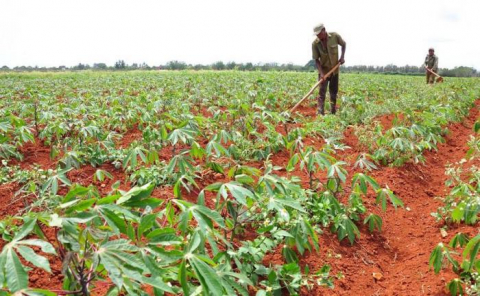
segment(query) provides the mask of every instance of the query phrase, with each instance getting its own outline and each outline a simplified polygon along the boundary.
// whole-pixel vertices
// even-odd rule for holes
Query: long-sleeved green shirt
[[[429,56],[428,53],[425,59],[424,65],[431,69],[432,71],[437,72],[438,70],[438,57],[435,55]]]
[[[316,60],[320,59],[320,62],[323,72],[326,73],[332,69],[338,62],[339,59],[338,54],[338,45],[343,47],[346,43],[339,34],[334,32],[329,32],[327,40],[327,44],[326,48],[321,41],[317,38],[313,41],[312,46],[312,59]],[[339,69],[335,70],[335,74],[339,73]]]

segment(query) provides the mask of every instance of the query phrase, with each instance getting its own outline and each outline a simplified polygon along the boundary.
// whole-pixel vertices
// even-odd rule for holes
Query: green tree
[[[101,70],[107,69],[107,65],[104,63],[94,63],[93,68],[94,69],[103,69]]]
[[[213,64],[212,65],[212,69],[215,70],[225,70],[225,64],[221,61],[219,61]]]
[[[187,64],[184,62],[178,61],[174,60],[176,61],[171,61],[166,64],[165,68],[171,70],[183,70],[187,68]]]
[[[115,69],[125,69],[126,67],[125,61],[123,60],[118,60],[115,64]]]

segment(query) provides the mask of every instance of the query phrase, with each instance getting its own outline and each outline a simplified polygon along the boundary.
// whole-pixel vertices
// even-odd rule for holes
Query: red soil
[[[348,146],[352,148],[356,148],[359,144],[359,142],[356,136],[355,135],[355,131],[353,127],[350,126],[345,130],[344,135],[343,143]]]
[[[374,119],[374,121],[379,121],[383,127],[384,132],[385,131],[392,128],[395,122],[401,123],[404,119],[404,115],[402,114],[389,114],[381,116],[380,116]]]
[[[12,216],[16,214],[23,209],[25,205],[23,201],[19,199],[18,200],[14,197],[15,193],[19,190],[21,186],[16,183],[8,183],[0,185],[0,220],[7,216]]]
[[[29,273],[29,279],[31,287],[48,287],[49,289],[53,289],[62,290],[61,288],[63,283],[62,266],[62,262],[58,256],[46,254],[40,251],[40,248],[34,247],[33,249],[41,255],[45,256],[49,261],[52,272],[51,274],[44,270],[36,267],[28,263],[27,265],[33,269]],[[42,225],[42,230],[48,241],[55,247],[57,246],[56,233],[54,228],[44,227]]]
[[[361,230],[361,238],[351,247],[347,241],[340,243],[333,234],[325,234],[321,236],[321,254],[308,254],[301,259],[302,264],[308,264],[311,270],[317,270],[327,262],[333,267],[333,273],[342,272],[345,277],[337,282],[334,290],[316,288],[312,291],[301,290],[303,295],[446,295],[445,284],[455,276],[451,271],[442,271],[439,275],[435,275],[428,262],[431,251],[440,242],[448,243],[458,229],[449,230],[447,237],[442,238],[440,231],[441,226],[431,215],[442,203],[433,197],[446,195],[449,190],[444,184],[447,178],[445,174],[445,165],[463,159],[467,150],[466,144],[472,132],[472,125],[479,116],[479,101],[463,123],[454,123],[449,126],[450,133],[446,138],[446,144],[439,144],[439,150],[425,153],[426,165],[407,164],[401,168],[382,167],[370,174],[381,184],[388,185],[405,204],[406,209],[388,209],[385,214],[377,209],[372,210],[383,217],[384,223],[382,232],[371,235],[363,226]],[[474,227],[460,226],[462,232],[471,234],[477,232]],[[355,142],[347,132],[347,140],[351,145]],[[375,279],[373,273],[381,274],[381,279]],[[353,152],[358,152],[353,145]]]
[[[314,106],[308,106],[305,104],[300,106],[292,113],[296,113],[297,112],[301,114],[305,117],[316,117],[317,115],[317,110],[316,105]]]
[[[127,148],[131,145],[130,144],[137,140],[141,140],[143,136],[143,132],[140,130],[139,130],[137,126],[134,126],[133,128],[129,130],[124,134],[119,142],[118,147],[121,148]]]
[[[37,138],[34,143],[30,142],[25,143],[18,151],[23,154],[24,157],[22,161],[12,160],[12,165],[19,165],[21,169],[30,169],[33,164],[37,164],[43,169],[47,169],[54,168],[56,164],[50,158],[50,148],[43,145],[43,142]]]

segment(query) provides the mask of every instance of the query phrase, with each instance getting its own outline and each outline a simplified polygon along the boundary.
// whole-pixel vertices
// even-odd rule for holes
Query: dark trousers
[[[324,114],[324,107],[326,95],[327,87],[328,85],[330,95],[331,111],[332,115],[336,113],[336,100],[338,92],[339,76],[339,74],[334,74],[327,78],[325,82],[321,84],[319,92],[318,103],[318,111],[320,114]],[[319,74],[319,81],[321,77]]]

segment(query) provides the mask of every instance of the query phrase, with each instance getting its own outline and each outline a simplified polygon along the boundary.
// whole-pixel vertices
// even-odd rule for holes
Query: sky
[[[0,0],[0,66],[52,66],[103,63],[111,66],[118,60],[124,60],[127,64],[144,62],[150,65],[159,65],[175,59],[190,64],[210,64],[216,62],[290,63],[304,65],[311,59],[311,44],[314,39],[312,27],[321,22],[325,23],[326,30],[339,33],[347,43],[345,58],[347,65],[421,65],[429,48],[434,46],[441,68],[452,68],[458,66],[473,67],[480,70],[480,16],[480,1],[476,0],[369,0],[365,1],[355,0],[295,0],[138,0],[132,1],[108,0]]]

